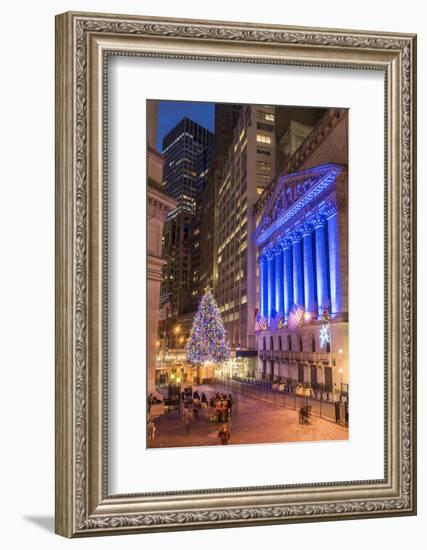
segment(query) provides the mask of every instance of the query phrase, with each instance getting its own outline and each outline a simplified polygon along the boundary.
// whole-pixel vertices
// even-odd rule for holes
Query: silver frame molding
[[[56,511],[56,532],[66,537],[209,528],[406,515],[416,514],[416,198],[415,118],[416,110],[416,36],[408,34],[306,28],[211,21],[202,21],[70,12],[56,17]],[[386,304],[385,311],[385,479],[356,482],[310,484],[109,496],[107,488],[106,301],[106,190],[107,60],[110,55],[123,55],[253,63],[289,64],[320,67],[383,70],[385,77],[385,257]]]

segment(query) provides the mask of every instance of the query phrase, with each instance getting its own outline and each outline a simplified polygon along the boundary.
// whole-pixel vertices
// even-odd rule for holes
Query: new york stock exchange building
[[[348,394],[348,199],[347,166],[333,162],[283,175],[278,178],[270,195],[259,214],[254,235],[258,261],[257,284],[258,307],[256,311],[257,363],[257,378],[328,392],[334,400]]]

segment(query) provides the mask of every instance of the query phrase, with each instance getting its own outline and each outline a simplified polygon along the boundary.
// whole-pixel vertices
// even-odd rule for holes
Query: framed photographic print
[[[416,39],[415,35],[67,12],[56,18],[56,532],[67,537],[416,514],[415,321],[415,177]]]

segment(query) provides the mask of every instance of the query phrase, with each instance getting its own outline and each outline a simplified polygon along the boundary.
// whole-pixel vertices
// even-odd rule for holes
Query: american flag
[[[293,304],[290,311],[288,319],[288,328],[293,331],[297,329],[300,325],[303,319],[304,311],[304,309],[300,306],[296,304]]]
[[[255,328],[255,332],[257,336],[261,333],[262,330],[266,330],[267,326],[267,319],[259,314],[257,314],[256,317]]]
[[[160,308],[159,317],[160,320],[162,321],[171,317],[172,315],[172,305],[169,299],[167,302],[162,305],[164,306]]]
[[[279,324],[282,319],[282,314],[278,312],[273,311],[273,313],[270,324],[270,327],[273,332],[277,331]]]

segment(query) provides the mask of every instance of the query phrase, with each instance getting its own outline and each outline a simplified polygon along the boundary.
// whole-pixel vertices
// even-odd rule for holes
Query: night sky
[[[165,135],[180,122],[182,118],[187,117],[202,126],[213,132],[214,130],[214,115],[215,103],[172,101],[159,101],[158,108],[158,120],[157,143],[157,149],[162,152],[162,143]]]

